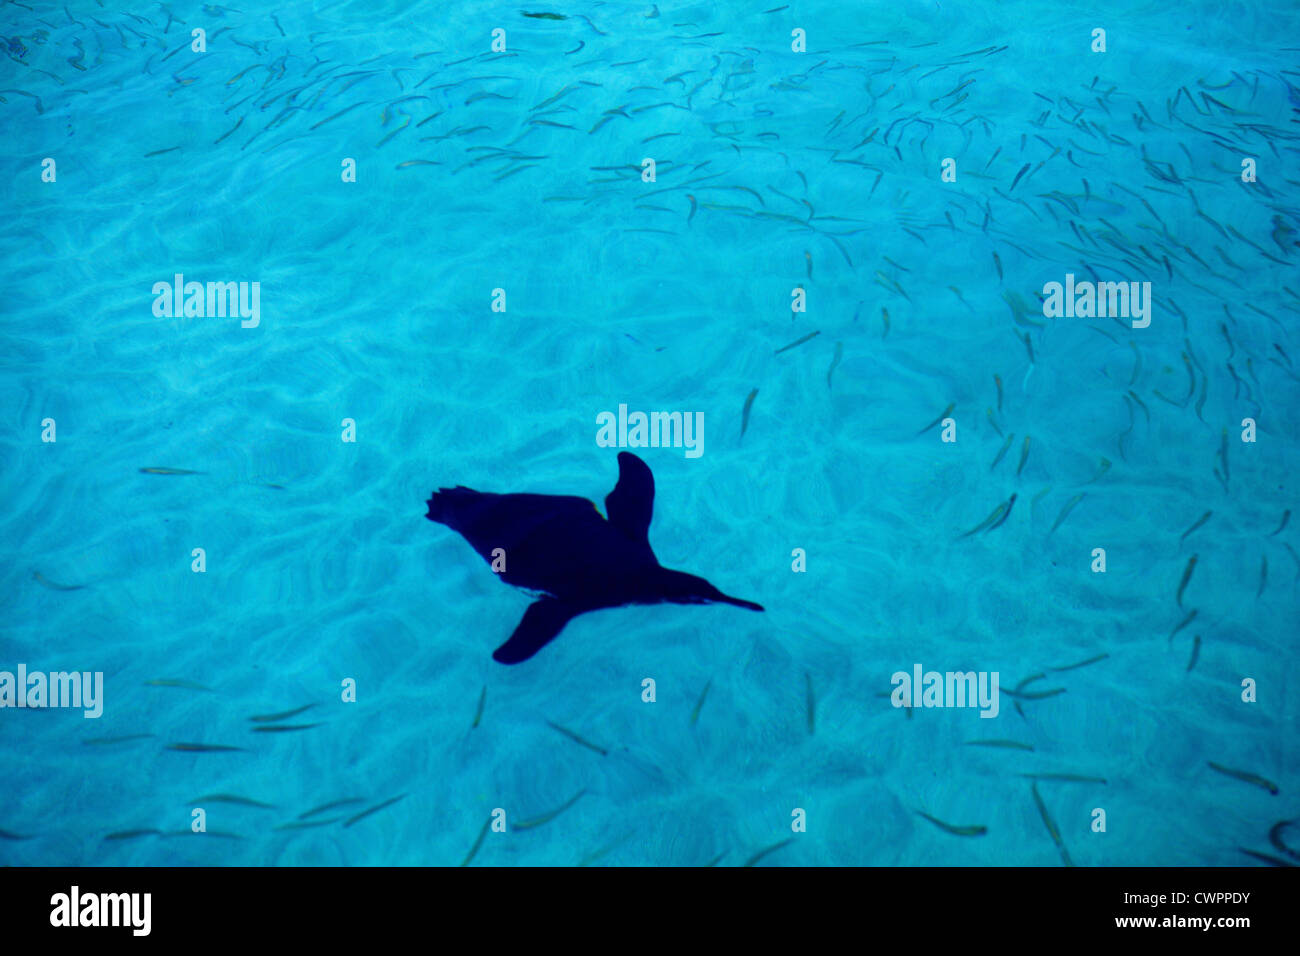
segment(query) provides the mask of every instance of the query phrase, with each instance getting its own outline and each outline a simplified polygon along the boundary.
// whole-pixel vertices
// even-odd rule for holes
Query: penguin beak
[[[763,606],[753,602],[732,597],[718,592],[718,596],[712,599],[716,602],[725,603],[755,611],[762,612],[765,610]]]

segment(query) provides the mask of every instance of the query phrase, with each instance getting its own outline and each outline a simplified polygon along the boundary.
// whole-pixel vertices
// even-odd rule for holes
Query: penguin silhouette
[[[602,517],[592,500],[574,496],[482,493],[462,486],[438,489],[428,501],[427,518],[457,531],[511,585],[539,593],[508,640],[493,652],[493,659],[506,665],[526,661],[555,638],[573,617],[594,610],[634,604],[676,603],[681,604],[725,603],[761,612],[761,605],[724,594],[701,577],[661,567],[650,546],[647,535],[653,512],[654,478],[648,466],[635,455],[622,451],[618,456],[619,482],[605,499],[606,515]]]

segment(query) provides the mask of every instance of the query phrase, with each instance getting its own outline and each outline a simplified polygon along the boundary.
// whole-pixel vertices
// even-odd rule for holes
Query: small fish
[[[206,474],[206,472],[188,470],[163,467],[156,467],[152,466],[140,468],[139,472],[144,474],[173,476],[188,475],[197,475]]]
[[[175,688],[210,692],[212,689],[205,686],[188,680],[180,679],[153,679],[145,682],[145,686],[149,686]]]
[[[795,840],[794,836],[786,839],[761,850],[748,859],[743,865],[745,867],[752,867],[759,861],[768,855],[784,847]]]
[[[153,836],[162,835],[162,831],[155,829],[135,829],[137,830],[120,831],[108,834],[103,839],[106,841],[112,840],[113,841],[134,839],[144,836]]]
[[[929,431],[948,417],[955,407],[955,403],[950,403],[945,409],[937,418],[922,429],[917,434],[918,437]]]
[[[1066,692],[1067,688],[1054,688],[1049,690],[1038,692],[1021,692],[1017,690],[1009,690],[1002,687],[1001,692],[1006,694],[1011,697],[1026,700],[1037,700],[1046,699]]]
[[[895,291],[911,302],[910,298],[898,282],[885,275],[881,271],[875,270],[875,281],[883,287],[889,290]]]
[[[1142,366],[1142,361],[1141,354],[1138,350],[1136,345],[1131,339],[1129,343],[1135,355],[1135,362],[1129,385],[1132,387],[1137,380],[1140,374]]]
[[[882,321],[883,325],[882,340],[887,336],[890,330],[890,317],[887,308],[882,307]]]
[[[1079,493],[1062,507],[1055,522],[1049,532],[1049,536],[1059,527],[1077,504],[1085,497],[1085,493]]]
[[[1274,227],[1271,236],[1283,253],[1289,255],[1291,251],[1288,247],[1288,243],[1295,245],[1293,238],[1296,232],[1281,215],[1275,215],[1272,220]]]
[[[32,839],[32,836],[18,834],[6,830],[0,829],[0,839],[15,841],[22,841]]]
[[[1000,525],[1008,516],[1017,496],[1013,493],[1011,497],[997,506],[983,522],[960,536],[962,538],[968,537],[982,530],[992,530]]]
[[[1042,780],[1064,782],[1097,783],[1106,784],[1107,780],[1101,777],[1062,773],[1032,773],[1030,774],[1020,774],[1021,777],[1033,780]]]
[[[1032,683],[1045,678],[1047,674],[1040,672],[1025,678],[1018,683],[1014,689],[1017,693],[1025,687]]]
[[[751,409],[758,392],[758,388],[754,388],[745,401],[742,412],[742,427],[740,435],[742,440],[748,426]]]
[[[302,731],[315,728],[322,725],[319,723],[312,723],[310,724],[271,724],[249,728],[253,732],[273,733],[276,732],[291,732]]]
[[[463,867],[467,867],[479,850],[489,831],[492,822],[492,818],[490,815],[485,821],[475,841],[464,860],[458,866]]]
[[[579,88],[577,84],[567,85],[554,95],[531,108],[529,112],[533,112],[539,109],[541,109],[554,103],[569,93]]]
[[[1051,838],[1056,846],[1062,847],[1062,841],[1059,832],[1046,807],[1039,793],[1038,793],[1036,782],[1031,785],[1031,792],[1044,824]]]
[[[182,147],[176,146],[168,148],[154,151],[145,154],[145,158],[147,158],[178,150]],[[189,84],[181,84],[185,86]]]
[[[1192,576],[1198,559],[1197,555],[1192,555],[1187,564],[1176,594],[1176,602],[1181,608],[1184,591]]]
[[[994,469],[1008,451],[1015,437],[1015,433],[1010,433],[1005,440],[990,466],[990,470]]]
[[[592,743],[566,728],[547,720],[546,723],[553,729],[559,732],[573,741],[598,753],[603,756],[609,755],[607,750]]]
[[[1013,190],[1022,177],[1030,168],[1032,164],[1026,163],[1016,175],[1010,187],[1009,191]]]
[[[216,140],[214,141],[212,145],[217,145],[237,130],[242,124],[244,117],[241,117],[234,126]]]
[[[1002,280],[1003,276],[1003,269],[998,254],[993,250],[992,255],[999,279]]]
[[[359,102],[347,107],[340,111],[318,122],[311,127],[309,131],[313,131],[328,122],[339,117],[365,103]]]
[[[194,805],[207,802],[214,803],[223,803],[265,809],[275,809],[274,805],[268,804],[238,795],[220,793],[206,795],[191,799],[188,803]]]
[[[813,277],[813,268],[811,255],[809,251],[805,250],[804,254],[806,262],[807,277],[810,281]]]
[[[585,793],[584,788],[561,806],[541,816],[514,824],[514,830],[526,830],[540,826],[550,821],[574,805]]]
[[[185,742],[169,744],[166,749],[175,751],[196,753],[205,752],[230,752],[243,751],[244,748],[222,745]]]
[[[295,716],[308,710],[315,706],[315,704],[308,704],[292,710],[266,715],[256,715],[249,718],[250,721],[262,723],[267,723],[280,721]]]
[[[314,808],[299,815],[298,819],[302,820],[333,809],[365,802],[363,798],[344,798]]]
[[[1110,656],[1108,653],[1102,653],[1095,656],[1076,663],[1059,667],[1049,667],[1049,670],[1056,672],[1063,672],[1083,667],[1100,661],[1106,659]]]
[[[949,824],[920,810],[915,810],[917,814],[948,833],[959,836],[978,836],[987,834],[987,828],[982,825],[955,825]]]
[[[833,358],[827,373],[827,381],[828,389],[831,389],[831,376],[840,363],[843,355],[843,343],[837,341]]]
[[[561,21],[569,18],[565,15],[548,12],[527,12],[521,11],[522,15],[529,18],[552,20]]]
[[[815,733],[815,700],[814,689],[811,675],[805,670],[806,711],[808,731],[811,736]]]
[[[1171,632],[1169,636],[1169,641],[1172,642],[1173,637],[1180,631],[1194,620],[1198,613],[1198,609],[1193,609]]]
[[[804,343],[814,338],[820,334],[820,329],[806,335],[794,342],[774,351],[774,356]],[[757,390],[754,391],[756,395]]]
[[[1003,386],[1002,381],[999,375],[995,373],[993,377],[995,383],[997,394],[997,410],[998,414],[1002,414],[1003,396]]]
[[[965,744],[970,745],[994,747],[1009,749],[1015,749],[1033,752],[1035,748],[1032,745],[1017,741],[1008,739],[981,739],[966,741]]]
[[[589,866],[615,849],[627,841],[631,837],[623,836],[584,856],[577,864],[578,868]]]
[[[1276,784],[1255,774],[1243,770],[1231,768],[1218,764],[1212,761],[1207,761],[1208,766],[1220,773],[1265,789],[1272,795],[1278,795],[1279,789]]]
[[[1293,850],[1286,844],[1282,838],[1282,833],[1287,827],[1295,824],[1300,821],[1294,820],[1284,820],[1275,824],[1269,831],[1269,839],[1271,844],[1281,852],[1295,859],[1300,860],[1300,852]]]
[[[1285,528],[1291,515],[1291,511],[1287,508],[1282,515],[1281,522],[1276,530],[1269,535],[1270,537],[1275,536]]]
[[[1195,393],[1196,385],[1195,373],[1189,357],[1184,351],[1181,355],[1189,375],[1189,394],[1179,403],[1181,407],[1185,407]]]
[[[1192,670],[1197,662],[1201,645],[1201,635],[1195,635],[1191,654],[1186,669],[1189,673]]]
[[[479,727],[483,712],[486,698],[486,685],[483,685],[471,729]]]
[[[1130,390],[1127,397],[1131,397],[1138,406],[1142,408],[1148,424],[1150,424],[1150,412],[1146,405],[1134,391]]]
[[[61,584],[51,581],[43,576],[39,571],[34,571],[33,576],[34,580],[51,590],[66,592],[84,589],[85,585],[67,585]]]
[[[350,818],[343,824],[344,828],[350,827],[364,818],[398,802],[403,799],[408,794],[402,794],[387,800],[374,806],[362,811]]]
[[[1283,867],[1293,867],[1297,865],[1287,861],[1270,855],[1260,853],[1239,847],[1239,851],[1247,855],[1260,860],[1274,866]]]
[[[1016,475],[1019,476],[1027,460],[1029,452],[1031,440],[1031,436],[1026,435],[1024,439],[1019,463],[1017,468]]]
[[[326,826],[336,823],[343,819],[342,817],[332,817],[314,821],[294,821],[281,824],[274,827],[274,830],[281,831],[304,829]]]
[[[1102,455],[1099,462],[1099,469],[1096,475],[1090,479],[1084,484],[1090,484],[1095,482],[1105,475],[1113,463]]]
[[[691,726],[695,726],[708,693],[711,686],[711,677],[704,687],[691,714],[690,722]]]
[[[1207,510],[1195,523],[1184,532],[1180,538],[1180,542],[1207,522],[1213,514],[1212,510]]]

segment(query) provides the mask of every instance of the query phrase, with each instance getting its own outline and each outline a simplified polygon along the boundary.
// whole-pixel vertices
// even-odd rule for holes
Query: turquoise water
[[[481,843],[473,865],[736,865],[793,836],[762,865],[1062,865],[1043,811],[1076,865],[1242,865],[1296,809],[1298,524],[1283,517],[1296,503],[1300,204],[1296,176],[1300,16],[1293,4],[797,3],[579,3],[522,8],[506,4],[285,6],[9,4],[3,8],[3,258],[0,670],[103,672],[104,716],[56,709],[0,709],[0,862],[21,865],[458,864],[496,807],[510,824]],[[437,486],[604,497],[617,478],[616,450],[595,444],[597,414],[629,409],[704,413],[704,455],[639,448],[658,480],[651,541],[661,561],[767,607],[763,615],[719,605],[630,607],[581,616],[531,662],[504,668],[489,658],[527,607],[451,530],[424,520],[425,500]],[[1150,327],[1112,318],[1044,318],[1036,295],[1067,275],[1153,284]],[[893,709],[891,674],[925,670],[998,672],[1004,691],[995,720],[970,709]],[[155,316],[154,283],[259,281],[260,319]],[[254,732],[251,718],[312,704],[282,732]],[[1272,781],[1279,794],[1209,768],[1209,761]],[[276,829],[339,799],[311,828]],[[957,837],[915,811],[987,833]],[[1074,774],[1106,782],[1037,781],[1021,774]],[[242,748],[218,753],[167,749],[179,742]],[[193,807],[206,809],[208,835],[190,833]],[[1241,182],[1241,158],[1258,160],[1258,183]],[[1090,52],[1092,28],[1107,30],[1107,53]],[[198,800],[219,793],[272,806]],[[1008,739],[1033,750],[966,743]]]

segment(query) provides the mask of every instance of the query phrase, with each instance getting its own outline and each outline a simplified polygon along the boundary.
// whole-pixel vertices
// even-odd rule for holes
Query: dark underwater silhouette
[[[762,612],[762,605],[725,595],[701,577],[662,568],[651,549],[647,535],[653,512],[654,482],[650,468],[633,453],[619,453],[619,481],[605,500],[607,517],[601,515],[592,501],[574,496],[481,493],[462,486],[438,489],[428,501],[427,519],[457,530],[490,565],[498,548],[504,552],[505,569],[499,576],[507,583],[543,594],[529,607],[510,638],[493,653],[494,660],[509,665],[527,660],[558,635],[571,618],[589,611],[632,604],[678,603],[687,604],[722,602]]]

